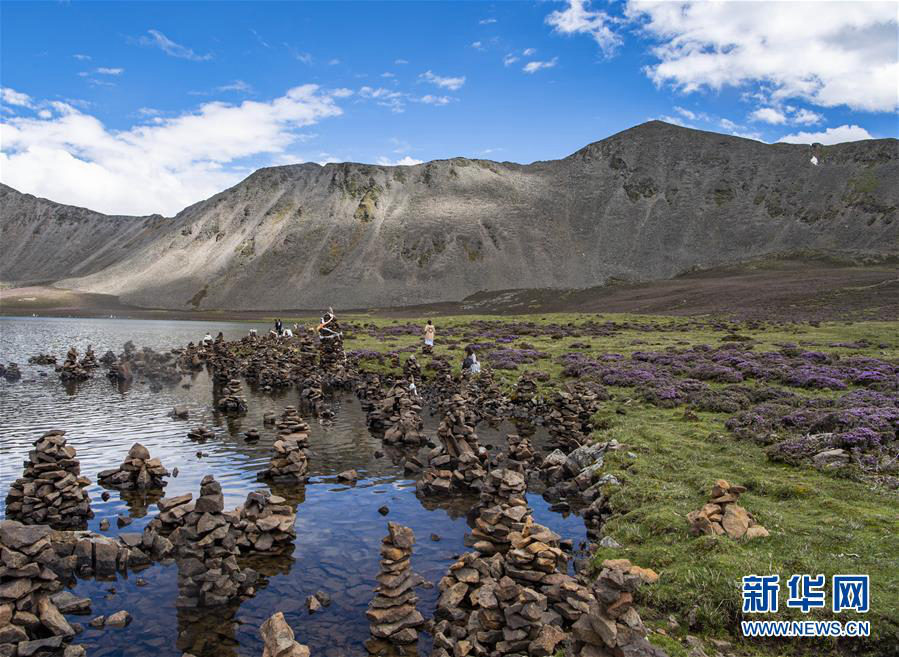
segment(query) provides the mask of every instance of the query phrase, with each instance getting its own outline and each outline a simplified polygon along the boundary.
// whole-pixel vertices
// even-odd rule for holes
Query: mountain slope
[[[11,190],[2,194],[2,281],[61,279],[59,285],[85,291],[120,295],[125,302],[157,307],[255,309],[397,305],[460,299],[477,291],[520,288],[586,288],[614,278],[649,280],[668,278],[691,269],[740,262],[769,254],[808,250],[869,255],[892,255],[899,252],[898,189],[888,181],[899,179],[897,140],[875,140],[814,148],[784,144],[771,145],[652,121],[586,147],[564,159],[523,165],[457,158],[401,168],[353,164],[308,164],[262,169],[232,188],[182,211],[173,219],[139,218],[119,235],[110,235],[111,226],[124,227],[130,220],[88,213],[83,229],[28,236],[30,226],[42,230],[65,212],[25,210],[39,199],[10,201]],[[45,253],[61,255],[50,267]]]

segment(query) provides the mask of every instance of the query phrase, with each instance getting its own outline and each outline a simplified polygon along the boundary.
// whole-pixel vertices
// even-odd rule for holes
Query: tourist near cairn
[[[327,312],[322,315],[320,324],[317,328],[320,344],[320,366],[324,371],[332,372],[343,368],[346,363],[346,356],[343,345],[343,336],[337,319],[332,308],[329,308]]]
[[[35,448],[29,452],[29,460],[25,462],[23,476],[10,485],[6,501],[6,516],[29,525],[46,524],[56,529],[81,529],[86,527],[88,519],[93,517],[88,496],[82,489],[91,482],[80,474],[80,464],[76,457],[76,448],[67,445],[64,430],[51,430],[34,442]]]
[[[388,535],[382,540],[380,570],[377,580],[376,594],[366,613],[373,638],[366,641],[366,647],[372,655],[418,655],[416,645],[419,629],[424,623],[424,618],[416,608],[418,598],[413,589],[423,580],[411,570],[410,560],[415,539],[411,529],[393,522],[388,522]]]
[[[425,354],[429,354],[433,353],[433,350],[436,332],[436,328],[433,324],[432,320],[428,319],[423,331],[423,345],[422,352]]]
[[[119,468],[101,471],[98,475],[98,481],[103,487],[126,490],[160,490],[168,484],[163,478],[169,476],[169,471],[163,467],[158,458],[151,458],[148,449],[139,443],[135,443],[130,449],[126,458]]]

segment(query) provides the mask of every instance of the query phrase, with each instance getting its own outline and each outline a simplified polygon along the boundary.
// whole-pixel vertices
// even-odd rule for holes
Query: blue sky
[[[301,162],[353,161],[390,164],[462,156],[522,162],[563,157],[589,143],[654,118],[765,141],[832,142],[897,135],[897,31],[895,3],[591,3],[568,2],[160,3],[2,3],[2,93],[0,179],[19,190],[111,213],[172,213],[235,183],[260,166]]]

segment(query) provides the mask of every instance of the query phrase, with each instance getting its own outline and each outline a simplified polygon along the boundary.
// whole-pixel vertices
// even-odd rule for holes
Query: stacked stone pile
[[[22,375],[19,367],[16,362],[11,362],[7,365],[0,364],[0,376],[2,376],[9,382],[15,382],[20,380]]]
[[[57,359],[55,355],[45,354],[39,354],[39,355],[30,357],[28,361],[29,364],[44,365],[56,365]]]
[[[2,520],[0,524],[0,545],[2,549],[2,566],[0,570],[0,655],[29,655],[41,653],[41,649],[61,655],[65,644],[76,633],[53,601],[52,594],[61,588],[57,575],[44,565],[56,557],[50,541],[52,530],[45,525],[27,526],[13,520]]]
[[[224,504],[221,485],[209,474],[201,481],[200,495],[196,501],[193,510],[184,516],[184,524],[173,532],[170,537],[177,554],[179,596],[176,601],[176,607],[213,607],[223,605],[242,596],[252,594],[257,576],[256,572],[249,568],[241,569],[236,561],[239,553],[232,524],[236,514],[224,515]]]
[[[296,513],[294,508],[283,498],[263,490],[250,492],[244,505],[238,508],[239,519],[234,527],[237,537],[236,542],[242,552],[251,553],[281,554],[293,551],[296,534],[295,527]]]
[[[118,468],[101,471],[98,475],[98,481],[103,487],[127,490],[157,490],[165,487],[168,483],[163,479],[171,473],[163,466],[158,458],[151,458],[148,449],[139,443],[135,443],[130,449],[122,465]]]
[[[343,343],[343,336],[338,322],[334,319],[320,335],[319,346],[319,364],[322,369],[329,372],[336,372],[343,369],[345,364],[344,348]]]
[[[89,345],[86,350],[85,353],[80,362],[81,367],[87,369],[91,369],[99,367],[99,363],[96,357],[96,355],[92,348],[92,345]]]
[[[588,602],[587,610],[572,624],[571,631],[570,654],[582,657],[625,655],[637,657],[666,657],[666,653],[647,641],[647,631],[633,603],[633,595],[641,584],[656,582],[659,576],[651,570],[634,566],[626,559],[603,561],[603,568],[593,585],[593,599]]]
[[[506,450],[494,452],[491,458],[491,468],[506,468],[520,472],[528,476],[535,474],[539,459],[528,438],[517,434],[506,434]]]
[[[324,399],[322,376],[321,372],[313,372],[304,378],[300,386],[300,398],[305,407],[310,408],[317,413],[320,408]]]
[[[157,507],[159,511],[158,517],[151,521],[150,525],[164,534],[168,534],[184,524],[184,518],[190,513],[194,511],[193,497],[191,493],[186,493],[182,495],[160,499],[157,503]]]
[[[604,462],[605,453],[610,447],[610,443],[590,443],[579,447],[566,455],[562,450],[555,450],[545,457],[540,468],[540,478],[548,485],[543,497],[554,502],[563,499],[577,499],[586,502],[593,501],[599,492],[597,485]]]
[[[222,392],[222,396],[218,399],[217,407],[221,412],[236,413],[245,413],[247,410],[247,404],[246,400],[241,393],[241,388],[239,380],[231,378],[225,387]]]
[[[509,533],[510,548],[506,554],[506,574],[516,580],[532,586],[541,582],[554,573],[565,573],[568,556],[559,546],[560,537],[547,528],[534,522],[529,515],[524,521],[522,530]]]
[[[214,438],[215,434],[211,429],[201,425],[192,429],[187,433],[187,437],[192,440],[203,442],[209,439]]]
[[[455,395],[449,400],[448,409],[437,431],[437,436],[441,444],[428,454],[428,466],[417,483],[418,492],[425,495],[436,495],[447,494],[453,490],[462,491],[481,490],[485,473],[482,461],[486,456],[486,450],[479,446],[477,436],[472,425],[467,423],[467,411],[465,401],[460,395]]]
[[[482,554],[487,555],[506,552],[510,545],[510,534],[522,531],[530,512],[525,501],[526,483],[522,474],[509,469],[493,469],[485,478],[484,486],[480,494],[480,501],[473,530],[465,539],[465,543]]]
[[[293,631],[287,623],[282,612],[277,612],[261,625],[260,632],[264,645],[262,657],[310,657],[310,649],[306,646],[297,642]]]
[[[25,462],[23,476],[11,484],[6,500],[6,513],[8,517],[30,525],[37,524],[47,524],[58,529],[76,529],[85,527],[88,519],[93,517],[88,496],[82,489],[91,482],[80,475],[80,464],[76,457],[76,448],[67,445],[64,430],[50,430],[34,443],[35,448],[29,452],[29,460]]]
[[[355,393],[360,402],[363,411],[369,414],[377,402],[382,396],[381,378],[376,374],[366,373],[362,379],[357,384],[355,388]]]
[[[366,613],[370,626],[372,637],[365,644],[371,654],[417,655],[418,630],[424,623],[424,619],[416,607],[418,599],[413,588],[422,582],[420,577],[412,572],[410,564],[414,535],[411,529],[393,522],[388,522],[388,535],[382,540],[380,570],[377,580],[379,584],[375,590],[376,594]]]
[[[733,539],[750,539],[769,536],[769,532],[762,526],[757,523],[750,513],[737,503],[740,495],[747,490],[744,486],[732,485],[725,480],[719,478],[712,487],[709,502],[699,510],[688,513],[687,519],[691,526],[691,533],[697,536],[701,534],[714,535],[726,535]]]
[[[275,423],[279,435],[273,445],[273,452],[268,469],[261,472],[257,477],[261,480],[268,480],[288,482],[300,482],[305,481],[308,470],[309,425],[300,416],[295,407],[287,406],[280,419]]]
[[[583,387],[554,391],[551,401],[551,409],[544,420],[555,445],[567,451],[574,449],[587,442],[594,428],[591,419],[592,415],[599,409],[599,400],[597,394]]]
[[[408,381],[416,384],[417,385],[422,382],[422,375],[421,368],[415,356],[410,354],[409,356],[403,364],[403,377]]]
[[[467,392],[469,396],[473,401],[473,406],[478,409],[480,417],[492,422],[497,422],[508,416],[511,411],[511,402],[505,395],[493,376],[492,369],[483,369],[479,377],[469,380]]]
[[[78,350],[72,345],[67,354],[66,359],[62,365],[57,368],[61,380],[65,382],[72,381],[83,381],[90,378],[90,371],[78,362]]]
[[[383,439],[386,444],[420,445],[425,443],[426,439],[423,430],[423,422],[420,415],[421,406],[404,385],[394,387],[394,409],[390,418],[391,426],[385,431]]]
[[[540,373],[532,371],[528,371],[521,375],[511,396],[511,400],[519,411],[531,411],[540,406],[538,395],[537,377]]]

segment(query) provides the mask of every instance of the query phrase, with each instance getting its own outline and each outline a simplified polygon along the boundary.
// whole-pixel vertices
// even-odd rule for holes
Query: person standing
[[[425,344],[424,352],[429,353],[433,350],[434,341],[436,333],[436,329],[431,320],[429,319],[423,330],[424,346]]]
[[[278,336],[282,335],[283,329],[283,324],[280,318],[277,318],[275,324],[275,330]]]

